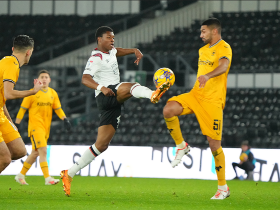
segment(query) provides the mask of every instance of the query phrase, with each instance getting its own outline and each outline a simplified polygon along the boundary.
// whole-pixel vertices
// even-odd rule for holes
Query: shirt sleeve
[[[23,100],[18,113],[16,117],[16,118],[21,119],[23,119],[24,115],[27,109],[28,110],[30,108],[31,104],[31,97],[33,96],[28,96],[30,97],[25,97]]]
[[[231,45],[225,44],[223,44],[220,49],[219,52],[219,60],[223,58],[225,58],[229,60],[231,63],[232,57],[232,50],[230,46]]]
[[[58,96],[57,92],[53,90],[54,100],[53,105],[53,109],[56,110],[61,108],[61,103]]]
[[[102,55],[101,53],[97,53],[93,55],[89,58],[89,59],[85,67],[85,69],[83,73],[84,74],[90,74],[93,78],[94,76],[94,74],[99,71],[101,66]]]
[[[16,118],[21,119],[23,119],[25,113],[27,109],[26,109],[22,107],[20,107],[19,111],[16,117]]]
[[[66,116],[64,112],[61,107],[57,109],[55,109],[55,112],[60,119],[62,119],[62,117]]]
[[[3,82],[8,81],[14,83],[15,85],[18,79],[19,73],[19,69],[18,65],[14,64],[13,62],[9,62],[6,67],[6,70],[4,71],[3,78]]]
[[[29,97],[25,97],[22,102],[21,107],[22,108],[26,110],[30,108],[32,101],[32,96],[27,96]]]

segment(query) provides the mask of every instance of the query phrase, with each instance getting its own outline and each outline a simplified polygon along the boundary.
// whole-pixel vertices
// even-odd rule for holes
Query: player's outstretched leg
[[[219,200],[224,199],[230,196],[230,191],[226,183],[225,174],[225,156],[223,150],[221,146],[221,140],[215,140],[208,136],[207,135],[207,139],[209,143],[210,148],[214,157],[215,163],[215,167],[217,175],[218,181],[218,189],[216,193],[211,199],[217,199]]]
[[[158,103],[161,97],[170,87],[171,86],[169,82],[164,83],[160,86],[154,91],[144,86],[142,86],[138,83],[127,83],[123,82],[125,83],[120,83],[120,85],[116,87],[117,91],[117,100],[121,103],[122,103],[131,97],[141,98],[145,98],[150,99],[152,103]]]
[[[178,165],[181,161],[183,157],[183,156],[188,154],[190,150],[190,146],[184,141],[180,127],[180,125],[179,120],[177,116],[181,114],[183,111],[183,107],[178,102],[174,101],[169,101],[166,105],[163,110],[163,113],[167,127],[170,133],[170,134],[175,142],[177,147],[177,150],[175,158],[171,163],[171,166],[174,167]]]
[[[110,124],[108,125],[103,125],[98,128],[98,133],[96,142],[86,150],[82,156],[79,159],[69,170],[65,170],[61,171],[61,177],[63,184],[63,188],[65,192],[65,195],[70,196],[71,186],[72,181],[75,174],[90,163],[99,155],[107,149],[109,144],[115,133],[115,128]]]
[[[154,91],[151,97],[151,102],[154,103],[158,103],[158,102],[163,94],[168,90],[171,86],[170,82],[166,82],[162,84],[156,89],[158,90]]]
[[[71,187],[72,177],[71,178],[68,174],[68,170],[62,170],[61,173],[60,173],[63,185],[63,188],[65,192],[65,195],[70,196],[70,191]]]

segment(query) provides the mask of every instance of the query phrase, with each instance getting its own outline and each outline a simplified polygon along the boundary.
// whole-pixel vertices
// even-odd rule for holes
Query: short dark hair
[[[45,70],[41,70],[40,72],[39,70],[38,77],[43,73],[47,73],[50,77],[50,75],[49,71]]]
[[[217,28],[219,34],[221,34],[221,22],[216,18],[209,18],[209,19],[204,21],[201,25],[202,27],[202,25],[206,25],[214,28]]]
[[[242,140],[241,146],[245,145],[249,147],[247,148],[250,149],[249,141],[248,140],[244,140],[243,142]]]
[[[30,37],[26,35],[20,35],[16,36],[13,40],[13,45],[14,49],[15,49],[19,51],[24,51],[34,47],[34,42],[33,38]]]
[[[97,44],[98,42],[98,37],[102,37],[103,35],[104,34],[108,31],[113,32],[113,29],[107,26],[102,26],[100,27],[96,30],[95,37]]]

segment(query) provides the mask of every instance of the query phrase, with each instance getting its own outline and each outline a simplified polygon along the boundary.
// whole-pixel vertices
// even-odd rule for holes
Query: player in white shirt
[[[95,94],[97,102],[97,106],[100,112],[100,122],[96,142],[91,146],[85,152],[75,164],[68,170],[63,170],[61,173],[61,178],[63,183],[63,187],[66,195],[69,196],[72,179],[76,173],[93,161],[96,157],[106,150],[116,131],[119,125],[121,114],[121,105],[132,96],[139,98],[145,98],[150,99],[152,103],[157,103],[164,92],[166,92],[170,87],[169,82],[162,84],[155,92],[146,87],[142,86],[138,83],[128,83],[130,82],[120,83],[120,76],[117,59],[116,57],[124,56],[130,54],[135,54],[136,58],[134,63],[138,64],[143,55],[138,49],[134,48],[130,49],[118,48],[114,48],[114,34],[112,28],[105,26],[103,26],[97,29],[95,36],[98,46],[92,53],[86,65],[81,82],[86,86],[95,90]]]

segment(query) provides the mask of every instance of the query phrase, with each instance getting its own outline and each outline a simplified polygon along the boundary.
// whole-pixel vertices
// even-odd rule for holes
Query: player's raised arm
[[[133,63],[136,63],[138,65],[143,56],[143,55],[139,49],[135,48],[131,48],[127,49],[123,48],[116,48],[117,52],[116,56],[119,57],[131,54],[135,54],[136,58],[135,62]]]
[[[14,83],[10,81],[5,81],[4,84],[4,97],[8,100],[19,98],[23,98],[28,96],[36,94],[41,88],[42,87],[42,83],[37,79],[34,79],[34,88],[32,90],[28,90],[20,91],[14,90]]]

